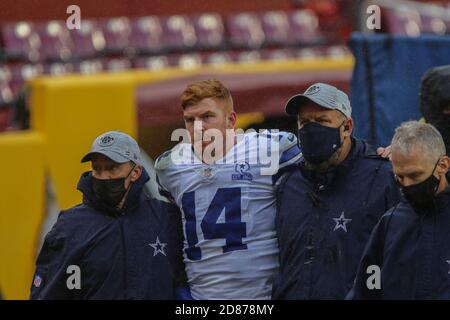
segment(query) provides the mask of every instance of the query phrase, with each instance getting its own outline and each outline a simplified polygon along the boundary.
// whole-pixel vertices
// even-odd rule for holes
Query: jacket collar
[[[343,174],[349,171],[353,166],[356,160],[368,153],[369,147],[365,142],[356,138],[352,137],[351,140],[351,149],[346,159],[338,165],[330,168],[328,171],[322,173],[313,170],[309,170],[304,166],[304,162],[300,164],[300,168],[305,177],[312,182],[316,184],[319,191],[327,188],[332,182],[337,175]]]

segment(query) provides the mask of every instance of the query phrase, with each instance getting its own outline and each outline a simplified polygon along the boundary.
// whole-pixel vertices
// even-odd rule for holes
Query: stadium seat
[[[144,17],[134,18],[130,19],[131,32],[130,37],[130,44],[135,50],[139,54],[154,54],[162,52],[164,48],[162,41],[163,29],[159,19],[157,16],[146,16]]]
[[[196,53],[191,53],[189,54],[183,54],[177,57],[177,66],[182,69],[191,69],[200,67],[202,64],[202,59],[200,55]]]
[[[103,33],[105,40],[105,53],[113,55],[121,55],[126,54],[130,44],[130,40],[131,28],[129,20],[127,17],[114,17],[116,18],[102,19],[98,21],[99,25]]]
[[[201,15],[193,16],[192,18],[197,40],[197,48],[202,49],[221,49],[225,48],[226,44],[225,31],[223,21],[220,15],[215,13],[206,13]]]
[[[233,61],[237,63],[253,63],[257,62],[261,60],[261,54],[259,50],[245,50],[243,51],[235,51],[230,53],[231,56]]]
[[[74,72],[74,67],[72,63],[56,62],[55,63],[51,63],[43,65],[43,70],[44,74],[48,74],[54,76],[58,76],[63,75]]]
[[[1,66],[0,69],[0,107],[3,106],[9,105],[13,100],[13,94],[10,86],[11,78],[11,71],[5,66]]]
[[[101,60],[99,59],[93,59],[89,60],[85,60],[74,64],[74,72],[75,72],[83,74],[93,74],[104,71],[103,70],[103,65]]]
[[[40,60],[49,61],[69,61],[72,57],[73,43],[70,37],[69,31],[63,21],[50,21],[43,23],[36,23],[35,28],[41,40],[40,53]]]
[[[294,41],[292,37],[290,36],[291,32],[290,27],[289,18],[286,12],[280,11],[269,11],[261,14],[262,27],[265,35],[265,44],[270,46],[271,45],[292,45]]]
[[[265,41],[265,37],[261,22],[257,14],[251,13],[246,12],[246,13],[233,14],[227,17],[226,22],[227,27],[229,34],[229,40],[231,44],[234,48],[241,48],[256,49],[261,47]]]
[[[421,33],[421,18],[419,13],[415,10],[404,6],[400,6],[399,8],[395,9],[387,8],[383,8],[382,13],[383,20],[385,25],[386,31],[392,34],[414,36],[419,36]]]
[[[306,46],[318,44],[323,42],[323,37],[321,34],[319,26],[319,19],[313,11],[309,10],[296,10],[288,14],[290,27],[290,35],[293,41],[298,45],[306,45]]]
[[[15,64],[10,64],[6,66],[10,73],[10,80],[9,85],[11,89],[13,95],[13,99],[16,99],[18,95],[20,90],[22,90],[24,85],[27,80],[30,80],[40,75],[44,74],[44,69],[42,64],[27,64],[17,63]]]
[[[232,58],[230,54],[225,52],[213,52],[211,53],[207,53],[202,55],[202,63],[207,65],[211,65],[218,66],[223,65],[227,63],[231,63],[232,62]]]
[[[294,53],[289,49],[281,48],[279,49],[265,49],[260,51],[260,56],[262,60],[279,61],[283,61],[285,60],[294,58]]]
[[[20,60],[34,62],[38,61],[40,57],[41,40],[38,34],[35,32],[33,23],[23,21],[21,22],[4,24],[1,29],[3,46],[4,46],[4,52],[7,60]]]
[[[113,72],[117,72],[124,71],[130,69],[131,69],[132,65],[131,61],[129,59],[125,58],[104,58],[103,60],[102,58],[103,69],[104,71]]]
[[[294,55],[295,58],[304,60],[311,59],[319,58],[323,56],[323,51],[318,48],[302,48],[293,51]]]
[[[318,49],[322,54],[324,56],[330,58],[340,58],[348,56],[352,54],[350,50],[347,46],[341,45],[335,45],[333,46],[323,46],[318,48]]]
[[[163,29],[163,43],[165,48],[170,51],[178,51],[185,52],[190,50],[196,46],[197,40],[195,30],[193,24],[188,16],[182,15],[175,15],[171,16],[165,17],[161,21]]]
[[[421,33],[435,34],[442,35],[446,34],[448,29],[446,24],[443,19],[439,17],[439,11],[435,16],[431,15],[421,15]]]
[[[69,33],[74,45],[72,50],[74,59],[81,60],[87,59],[94,58],[98,57],[105,48],[105,38],[103,32],[99,26],[95,21],[86,19],[82,19],[80,29],[69,30]]]
[[[169,64],[168,60],[166,56],[153,56],[151,57],[140,57],[133,59],[133,67],[136,68],[146,69],[153,70],[160,70],[165,68],[169,66]]]

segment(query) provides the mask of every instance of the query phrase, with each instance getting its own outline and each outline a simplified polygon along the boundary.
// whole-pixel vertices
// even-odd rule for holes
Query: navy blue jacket
[[[326,173],[320,174],[306,169],[303,162],[280,178],[277,193],[277,212],[276,225],[280,250],[280,270],[273,287],[273,299],[343,299],[351,288],[363,250],[373,228],[382,215],[399,201],[399,191],[396,185],[390,162],[377,156],[365,142],[352,138],[352,148],[348,156],[342,163]]]
[[[82,204],[61,212],[56,223],[46,237],[36,263],[36,270],[31,289],[31,299],[173,299],[175,282],[178,273],[177,266],[181,258],[182,248],[182,235],[179,220],[180,213],[176,207],[157,200],[148,198],[143,192],[143,187],[149,179],[147,172],[143,169],[143,174],[132,186],[126,200],[123,211],[118,214],[94,208],[91,174],[87,172],[82,175],[77,187],[84,195]],[[81,273],[81,289],[67,289],[66,281],[74,272],[67,274],[67,268],[71,265],[79,266]]]
[[[374,229],[363,255],[358,271],[354,286],[347,299],[450,299],[450,187],[443,192],[437,195],[434,205],[418,214],[404,199],[398,206],[393,208],[386,213]],[[381,270],[381,288],[369,290],[367,286],[367,280],[373,284],[372,280],[368,279],[374,272],[367,272],[367,268],[372,265],[377,265]]]

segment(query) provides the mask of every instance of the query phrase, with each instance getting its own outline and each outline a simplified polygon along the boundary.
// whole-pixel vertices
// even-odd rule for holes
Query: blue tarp
[[[419,90],[421,77],[431,67],[450,64],[450,36],[430,36],[410,37],[379,34],[371,35],[355,33],[351,37],[350,46],[355,56],[356,62],[351,85],[351,103],[353,108],[352,115],[355,122],[355,135],[367,140],[376,145],[384,146],[390,144],[395,128],[404,121],[420,119],[422,117],[419,111]]]

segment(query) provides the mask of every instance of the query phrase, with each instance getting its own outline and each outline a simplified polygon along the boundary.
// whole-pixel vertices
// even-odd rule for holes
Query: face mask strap
[[[434,173],[438,165],[441,160],[441,158],[440,156],[436,163],[434,167],[430,176],[430,178],[433,174],[434,176]]]

